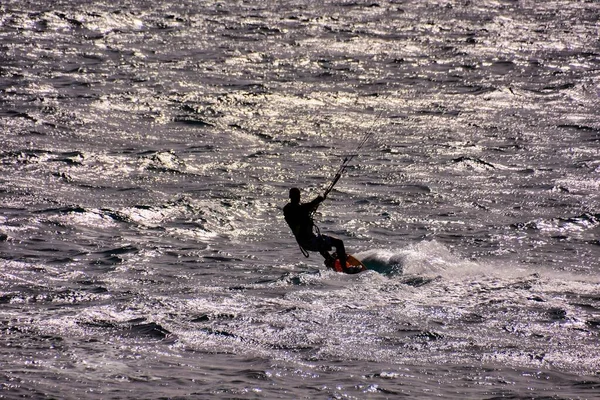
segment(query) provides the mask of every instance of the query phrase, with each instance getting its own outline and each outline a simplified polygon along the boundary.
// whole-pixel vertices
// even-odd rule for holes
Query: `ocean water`
[[[594,0],[284,1],[52,1],[2,0],[0,14],[0,398],[97,399],[321,398],[325,399],[454,398],[600,399],[600,3]],[[348,155],[356,156],[316,216],[321,232],[337,236],[372,270],[354,276],[325,270],[318,253],[304,259],[281,215],[290,186],[299,186],[306,201],[323,192]],[[361,139],[371,132],[373,137],[356,153]]]

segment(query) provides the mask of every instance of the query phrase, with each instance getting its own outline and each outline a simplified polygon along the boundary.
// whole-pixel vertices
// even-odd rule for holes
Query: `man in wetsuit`
[[[343,241],[339,239],[326,235],[320,234],[320,232],[315,233],[315,227],[312,216],[325,197],[319,196],[308,203],[300,203],[301,196],[299,188],[292,188],[289,192],[290,201],[283,209],[285,219],[292,231],[303,252],[310,251],[318,251],[325,258],[325,262],[328,267],[332,266],[335,260],[329,252],[333,246],[336,248],[337,255],[345,272],[346,270],[346,254]]]

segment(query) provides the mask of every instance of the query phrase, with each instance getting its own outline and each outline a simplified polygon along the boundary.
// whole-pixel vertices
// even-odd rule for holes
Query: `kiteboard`
[[[360,260],[349,254],[347,254],[346,259],[346,269],[342,268],[341,262],[335,253],[332,256],[334,261],[328,260],[325,261],[325,265],[329,268],[342,273],[353,274],[365,271],[367,269]]]

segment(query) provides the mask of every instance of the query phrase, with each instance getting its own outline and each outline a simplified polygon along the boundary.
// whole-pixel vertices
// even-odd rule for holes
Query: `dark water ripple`
[[[595,398],[599,388],[600,281],[599,147],[600,46],[597,29],[600,7],[596,2],[419,1],[231,2],[179,1],[59,2],[6,1],[0,4],[0,288],[0,397],[15,398],[274,398],[301,397],[354,398]],[[377,132],[350,167],[317,216],[321,229],[339,236],[374,271],[345,277],[325,270],[316,256],[304,260],[279,216],[290,186],[302,186],[306,198],[320,193],[343,159],[371,129]]]

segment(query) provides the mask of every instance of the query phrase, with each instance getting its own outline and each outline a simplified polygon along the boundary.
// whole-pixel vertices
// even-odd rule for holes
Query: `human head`
[[[292,202],[299,203],[300,201],[301,194],[299,189],[294,187],[295,188],[291,188],[289,192],[289,197]]]

